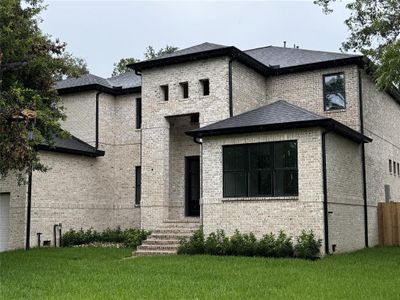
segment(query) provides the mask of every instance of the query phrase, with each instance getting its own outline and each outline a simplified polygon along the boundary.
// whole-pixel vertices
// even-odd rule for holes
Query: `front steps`
[[[143,256],[166,255],[176,255],[181,239],[185,238],[189,238],[194,232],[200,228],[200,223],[198,219],[194,218],[182,220],[168,220],[164,221],[160,227],[153,231],[151,235],[141,244],[133,254],[135,256]]]

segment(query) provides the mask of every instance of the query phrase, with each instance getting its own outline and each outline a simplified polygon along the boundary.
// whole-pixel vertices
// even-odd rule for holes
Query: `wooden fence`
[[[395,203],[394,201],[389,203],[379,203],[378,206],[379,235],[379,244],[387,246],[400,246],[400,202]]]

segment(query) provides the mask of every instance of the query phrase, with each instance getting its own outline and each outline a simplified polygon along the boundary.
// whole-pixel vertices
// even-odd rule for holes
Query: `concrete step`
[[[136,249],[140,250],[151,251],[156,250],[160,250],[175,251],[175,254],[179,246],[179,244],[161,245],[157,245],[153,244],[147,245],[142,244]]]
[[[170,234],[182,234],[193,235],[193,233],[198,229],[180,228],[176,228],[178,227],[173,228],[169,228],[165,227],[167,228],[160,228],[155,230],[154,229],[152,233],[157,234],[161,234],[165,233]]]
[[[143,244],[147,244],[149,245],[153,244],[158,245],[170,245],[175,244],[179,245],[180,244],[180,240],[178,239],[157,239],[149,237],[147,240],[143,241]]]
[[[152,256],[169,255],[176,255],[176,251],[168,250],[138,250],[134,252],[133,255],[138,256]]]
[[[177,233],[152,233],[150,237],[153,239],[164,240],[176,239],[180,241],[181,239],[188,238],[192,235],[191,234]]]

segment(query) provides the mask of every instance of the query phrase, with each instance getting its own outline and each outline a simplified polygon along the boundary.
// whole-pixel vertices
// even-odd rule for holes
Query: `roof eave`
[[[201,138],[211,136],[216,136],[245,133],[262,132],[277,130],[294,129],[301,128],[318,127],[322,127],[328,130],[331,130],[357,143],[367,143],[373,140],[356,131],[332,119],[322,119],[320,120],[316,120],[284,123],[252,126],[227,128],[217,129],[203,130],[199,129],[185,132],[188,135],[194,137]]]
[[[356,57],[352,57],[332,60],[314,63],[300,65],[289,67],[278,68],[274,70],[274,75],[280,75],[299,72],[306,71],[308,71],[318,69],[323,69],[336,67],[355,64],[356,65],[362,66],[364,65],[364,61],[363,56],[354,56]]]
[[[37,145],[36,148],[38,150],[61,153],[79,155],[91,157],[97,157],[104,156],[106,151],[95,149],[92,151],[86,151],[68,148],[58,147],[51,147],[47,145]]]
[[[257,71],[264,74],[268,74],[272,73],[272,69],[235,47],[231,46],[232,47],[227,47],[203,51],[199,52],[176,56],[168,57],[128,64],[127,67],[140,72],[144,69],[148,69],[157,67],[170,65],[204,59],[207,59],[222,56],[227,56],[236,58],[244,64],[253,68]]]
[[[57,89],[58,95],[62,95],[79,92],[90,91],[94,90],[102,92],[113,95],[120,95],[134,93],[140,93],[141,91],[141,86],[134,87],[128,88],[111,88],[107,87],[97,84],[90,84],[88,85],[76,86],[65,88],[61,88]]]

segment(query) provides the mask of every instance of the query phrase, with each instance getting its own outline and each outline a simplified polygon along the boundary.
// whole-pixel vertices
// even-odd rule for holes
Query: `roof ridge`
[[[290,47],[274,46],[272,45],[268,47],[275,48],[283,49],[294,50],[299,50],[313,52],[325,53],[334,54],[352,55],[353,56],[362,56],[362,54],[351,54],[343,52],[325,51],[321,50],[317,50],[301,48],[294,48]]]
[[[267,45],[269,46],[264,46],[260,47],[252,48],[245,50],[242,51],[245,52],[255,50],[267,48],[271,47],[275,47],[272,45]]]

